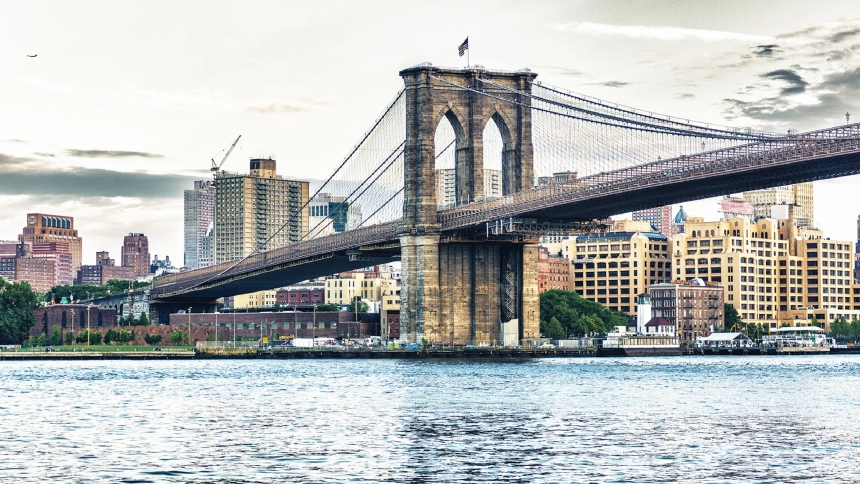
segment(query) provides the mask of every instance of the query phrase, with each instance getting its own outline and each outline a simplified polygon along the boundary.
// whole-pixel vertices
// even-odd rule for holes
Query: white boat
[[[607,338],[598,349],[598,355],[603,356],[673,356],[681,354],[680,339],[675,335],[663,333],[651,334],[641,334],[627,331],[624,326],[617,326],[607,334]]]

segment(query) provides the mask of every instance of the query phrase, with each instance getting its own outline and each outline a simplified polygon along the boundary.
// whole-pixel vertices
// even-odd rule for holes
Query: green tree
[[[51,335],[49,339],[50,345],[55,346],[59,346],[62,340],[61,335],[61,330],[59,325],[54,325],[52,328]]]
[[[325,303],[327,304],[322,304],[318,306],[316,310],[320,312],[335,312],[339,311],[339,306],[338,308],[337,304],[331,303]]]
[[[831,331],[830,333],[833,338],[839,341],[846,341],[850,338],[851,334],[851,324],[843,317],[839,315],[831,324]]]
[[[743,323],[738,312],[732,304],[726,303],[724,305],[724,327],[727,332],[746,332],[742,329]]]
[[[369,311],[369,306],[366,302],[359,300],[354,300],[349,303],[347,310],[349,312],[356,312],[356,304],[358,304],[358,312],[363,313]]]
[[[30,329],[36,324],[37,320],[33,313],[41,306],[37,295],[26,281],[9,283],[0,277],[0,344],[20,344],[27,339]]]
[[[540,327],[542,335],[547,338],[557,340],[566,338],[566,334],[564,329],[558,320],[554,315],[549,321],[542,321]]]
[[[68,345],[72,345],[74,338],[72,331],[68,331],[65,335],[65,344]]]
[[[144,337],[144,342],[149,345],[152,345],[160,343],[163,337],[159,334],[146,334]]]
[[[184,337],[184,333],[178,330],[175,330],[170,333],[170,337],[171,341],[174,345],[178,345],[183,341]]]
[[[82,330],[77,336],[75,340],[78,344],[86,344],[89,342],[90,345],[98,345],[102,343],[103,336],[100,332],[88,330]]]
[[[112,328],[106,330],[103,336],[103,342],[106,344],[110,344],[115,341],[116,341],[116,332],[117,331]]]
[[[124,345],[130,342],[132,338],[132,332],[124,330],[119,330],[116,335],[116,340],[119,344]]]
[[[540,295],[540,308],[541,324],[548,323],[554,316],[562,327],[565,333],[579,336],[589,333],[604,333],[609,331],[615,326],[626,326],[632,317],[628,315],[611,310],[596,302],[585,299],[573,291],[549,290]]]
[[[147,316],[145,312],[142,311],[137,323],[137,324],[142,326],[149,325],[149,321]]]

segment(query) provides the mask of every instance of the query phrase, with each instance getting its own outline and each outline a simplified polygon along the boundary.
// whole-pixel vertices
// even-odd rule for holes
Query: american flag
[[[469,42],[468,37],[464,40],[464,41],[458,48],[459,56],[461,57],[464,55],[465,51],[469,49],[468,42]]]

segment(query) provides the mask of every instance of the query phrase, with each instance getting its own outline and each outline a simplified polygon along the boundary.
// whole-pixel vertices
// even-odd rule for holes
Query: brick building
[[[689,343],[694,342],[698,336],[707,336],[714,332],[721,332],[724,328],[724,296],[723,287],[718,285],[707,285],[699,279],[683,283],[672,283],[654,284],[649,287],[649,291],[651,298],[651,313],[654,318],[661,318],[670,322],[678,332],[682,341]]]
[[[235,313],[174,313],[169,316],[170,329],[187,332],[190,323],[192,335],[192,343],[209,339],[214,340],[217,327],[218,341],[231,341],[234,337],[256,340],[263,336],[268,337],[270,341],[276,341],[282,337],[313,338],[311,337],[342,338],[352,335],[355,339],[372,335],[379,336],[380,326],[379,314],[369,313],[358,313],[358,322],[356,322],[356,314],[352,312],[284,311],[285,312]]]
[[[276,303],[281,306],[311,306],[315,304],[319,305],[325,303],[325,291],[324,287],[316,286],[296,286],[279,289],[276,294]]]
[[[538,256],[538,284],[539,292],[543,293],[551,289],[570,290],[570,272],[571,266],[569,260],[559,254],[549,254],[548,248],[540,246]]]
[[[82,240],[74,226],[74,217],[51,215],[39,213],[29,213],[27,217],[27,224],[23,229],[22,234],[18,236],[19,241],[28,243],[41,242],[64,242],[68,244],[72,259],[72,274],[76,273],[82,264]]]
[[[142,233],[131,233],[124,237],[121,253],[121,265],[124,267],[134,267],[134,276],[137,278],[144,278],[148,276],[150,272],[150,256],[148,248],[148,238]]]
[[[30,329],[30,336],[36,337],[42,334],[51,335],[54,326],[59,326],[63,334],[71,330],[75,335],[88,327],[93,331],[103,331],[116,325],[116,310],[100,308],[96,306],[81,304],[59,304],[55,305],[48,305],[33,312],[38,322]]]

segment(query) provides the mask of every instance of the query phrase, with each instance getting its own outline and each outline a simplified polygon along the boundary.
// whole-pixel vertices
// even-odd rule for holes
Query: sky
[[[277,158],[279,173],[293,178],[322,179],[339,163],[402,86],[398,70],[421,63],[464,68],[466,59],[456,49],[468,35],[470,63],[503,70],[532,69],[543,82],[616,103],[693,120],[769,131],[808,130],[844,124],[846,111],[860,121],[860,5],[852,1],[574,1],[240,1],[40,1],[0,3],[0,240],[14,240],[25,225],[27,212],[42,212],[72,216],[83,242],[84,263],[94,263],[96,251],[108,250],[118,259],[123,235],[141,231],[149,237],[150,253],[181,264],[183,251],[183,193],[195,179],[209,179],[211,163],[241,134],[242,140],[222,168],[247,173],[249,157]],[[860,177],[815,182],[815,222],[831,239],[854,240],[860,205]],[[686,213],[715,219],[717,202],[713,199],[684,203]]]

